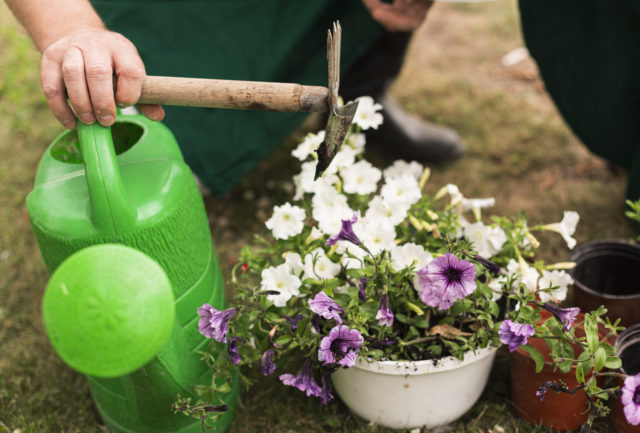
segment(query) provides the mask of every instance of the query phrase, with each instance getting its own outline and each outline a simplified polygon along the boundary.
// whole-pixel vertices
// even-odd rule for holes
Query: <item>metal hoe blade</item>
[[[329,29],[327,39],[327,45],[329,104],[329,112],[328,121],[325,130],[325,136],[323,141],[317,149],[318,161],[315,174],[315,179],[318,179],[327,168],[338,152],[348,132],[358,105],[357,101],[349,103],[343,106],[339,106],[338,91],[339,87],[340,65],[341,27],[339,22],[333,22],[333,34]]]

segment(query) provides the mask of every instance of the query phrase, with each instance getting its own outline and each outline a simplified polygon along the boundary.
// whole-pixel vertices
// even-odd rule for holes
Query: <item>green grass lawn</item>
[[[434,167],[428,186],[432,192],[446,183],[457,184],[466,197],[496,197],[495,213],[513,215],[523,209],[533,223],[560,221],[563,210],[576,210],[582,217],[576,236],[579,242],[597,238],[631,238],[637,236],[623,214],[626,175],[587,152],[565,125],[549,99],[530,58],[512,67],[502,67],[501,56],[522,45],[515,0],[476,4],[435,4],[427,24],[416,33],[405,67],[391,92],[413,114],[457,129],[467,146],[464,157],[450,165]],[[62,130],[49,113],[39,87],[39,56],[3,2],[0,6],[0,229],[0,433],[106,432],[98,420],[84,377],[68,368],[56,355],[45,336],[40,313],[41,297],[48,277],[29,225],[24,202],[32,186],[37,163],[46,146]],[[227,278],[241,247],[256,233],[266,233],[264,224],[273,206],[287,200],[291,176],[300,169],[290,153],[303,128],[223,199],[207,198],[206,203],[221,264]],[[272,379],[261,379],[254,388],[245,393],[231,431],[236,432],[290,432],[307,431],[381,432],[386,430],[355,418],[339,401],[324,407]],[[507,351],[500,349],[488,387],[479,402],[460,421],[440,431],[455,432],[487,432],[499,425],[507,432],[545,432],[551,430],[533,426],[518,417],[511,402]],[[565,260],[569,251],[558,236],[540,236],[545,245],[542,257],[555,261]],[[381,166],[393,161],[383,153],[370,152],[367,157]],[[607,419],[600,422],[595,431],[610,431]]]

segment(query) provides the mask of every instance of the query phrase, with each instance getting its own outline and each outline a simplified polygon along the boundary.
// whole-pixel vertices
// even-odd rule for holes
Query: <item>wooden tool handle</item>
[[[144,79],[140,98],[137,103],[224,108],[294,112],[302,111],[313,112],[322,112],[328,110],[328,89],[320,86],[306,86],[298,84],[208,79],[200,79],[176,77],[148,76]]]

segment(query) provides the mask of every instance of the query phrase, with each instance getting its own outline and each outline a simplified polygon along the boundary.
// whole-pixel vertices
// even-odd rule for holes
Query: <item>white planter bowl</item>
[[[470,409],[480,396],[486,385],[496,352],[498,347],[489,347],[472,352],[468,351],[462,361],[452,357],[443,358],[436,363],[432,360],[424,361],[378,361],[370,362],[360,359],[354,367],[346,369],[342,368],[333,374],[332,380],[335,391],[345,404],[357,415],[367,420],[386,427],[395,428],[435,427],[449,423],[457,419]]]

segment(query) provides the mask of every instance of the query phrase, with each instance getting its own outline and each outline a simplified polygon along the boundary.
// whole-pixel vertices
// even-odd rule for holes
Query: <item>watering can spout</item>
[[[90,219],[95,228],[103,233],[107,233],[118,238],[120,233],[128,230],[137,221],[137,211],[130,201],[125,190],[116,157],[110,128],[101,126],[97,124],[87,125],[78,122],[78,132],[80,149],[84,162],[89,198],[89,209]]]

